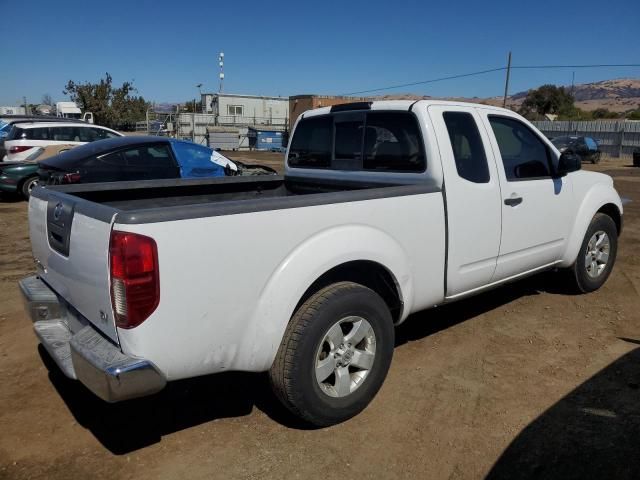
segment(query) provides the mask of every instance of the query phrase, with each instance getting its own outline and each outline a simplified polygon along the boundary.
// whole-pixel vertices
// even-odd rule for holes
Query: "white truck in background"
[[[56,115],[57,117],[73,119],[80,119],[92,124],[94,123],[94,118],[92,112],[86,112],[82,113],[80,109],[75,102],[68,102],[56,102]]]
[[[512,111],[483,105],[424,100],[367,102],[333,106],[305,112],[297,121],[287,153],[285,175],[245,178],[146,181],[34,188],[29,205],[29,228],[37,273],[20,282],[37,337],[66,375],[79,380],[103,400],[113,402],[155,393],[172,380],[229,371],[268,371],[275,393],[292,412],[315,425],[331,425],[356,415],[372,400],[385,379],[394,351],[394,328],[414,312],[452,302],[544,270],[564,270],[568,285],[583,293],[601,288],[614,266],[623,215],[622,203],[610,176],[581,170],[579,157],[559,150],[527,121]]]

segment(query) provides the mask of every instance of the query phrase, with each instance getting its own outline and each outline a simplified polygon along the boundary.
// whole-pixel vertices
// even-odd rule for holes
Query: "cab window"
[[[305,118],[299,122],[296,128],[289,151],[288,162],[291,167],[306,168],[330,168],[333,146],[333,120],[331,116]]]
[[[411,112],[366,111],[351,111],[324,115],[301,120],[296,127],[289,150],[288,163],[290,167],[305,168],[324,168],[338,170],[358,170],[408,172],[423,172],[426,168],[426,159],[422,140],[417,120]]]
[[[458,175],[462,178],[475,183],[486,183],[490,181],[490,176],[484,146],[476,123],[472,115],[466,112],[444,112],[443,117],[449,136]]]
[[[423,144],[417,121],[412,113],[406,112],[369,112],[366,117],[366,125],[364,141],[364,149],[363,170],[379,170],[409,172],[423,172],[426,167],[426,160],[423,149]]]
[[[490,115],[489,120],[499,148],[506,177],[508,181],[515,181],[551,178],[550,153],[546,145],[532,130],[523,123],[513,118],[494,115]]]

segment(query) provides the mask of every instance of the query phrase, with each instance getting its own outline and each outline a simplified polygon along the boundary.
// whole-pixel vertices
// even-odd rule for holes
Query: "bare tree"
[[[53,100],[50,94],[47,93],[42,96],[41,103],[45,105],[52,106],[54,105]]]

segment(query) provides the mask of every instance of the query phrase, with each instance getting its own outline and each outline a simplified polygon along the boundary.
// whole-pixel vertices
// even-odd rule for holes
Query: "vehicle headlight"
[[[559,150],[560,153],[564,153],[567,149],[567,147],[560,147]]]

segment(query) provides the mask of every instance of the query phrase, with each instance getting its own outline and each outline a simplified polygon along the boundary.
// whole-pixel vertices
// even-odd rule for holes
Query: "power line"
[[[344,96],[355,95],[359,94],[372,92],[377,91],[388,90],[405,87],[431,83],[447,80],[460,78],[484,74],[499,71],[505,70],[507,67],[501,67],[497,68],[480,71],[438,78],[427,80],[408,83],[404,84],[385,87],[342,94]]]
[[[539,65],[517,66],[512,66],[511,69],[546,69],[569,68],[602,68],[633,67],[640,67],[640,64],[592,64],[590,65]]]
[[[374,92],[383,91],[406,87],[426,84],[455,79],[480,75],[500,71],[504,71],[508,67],[499,67],[480,71],[461,74],[414,82],[383,87],[341,94],[341,96],[348,96]],[[510,69],[549,69],[572,68],[612,68],[635,67],[640,67],[640,64],[590,64],[586,65],[531,65],[511,66]]]

